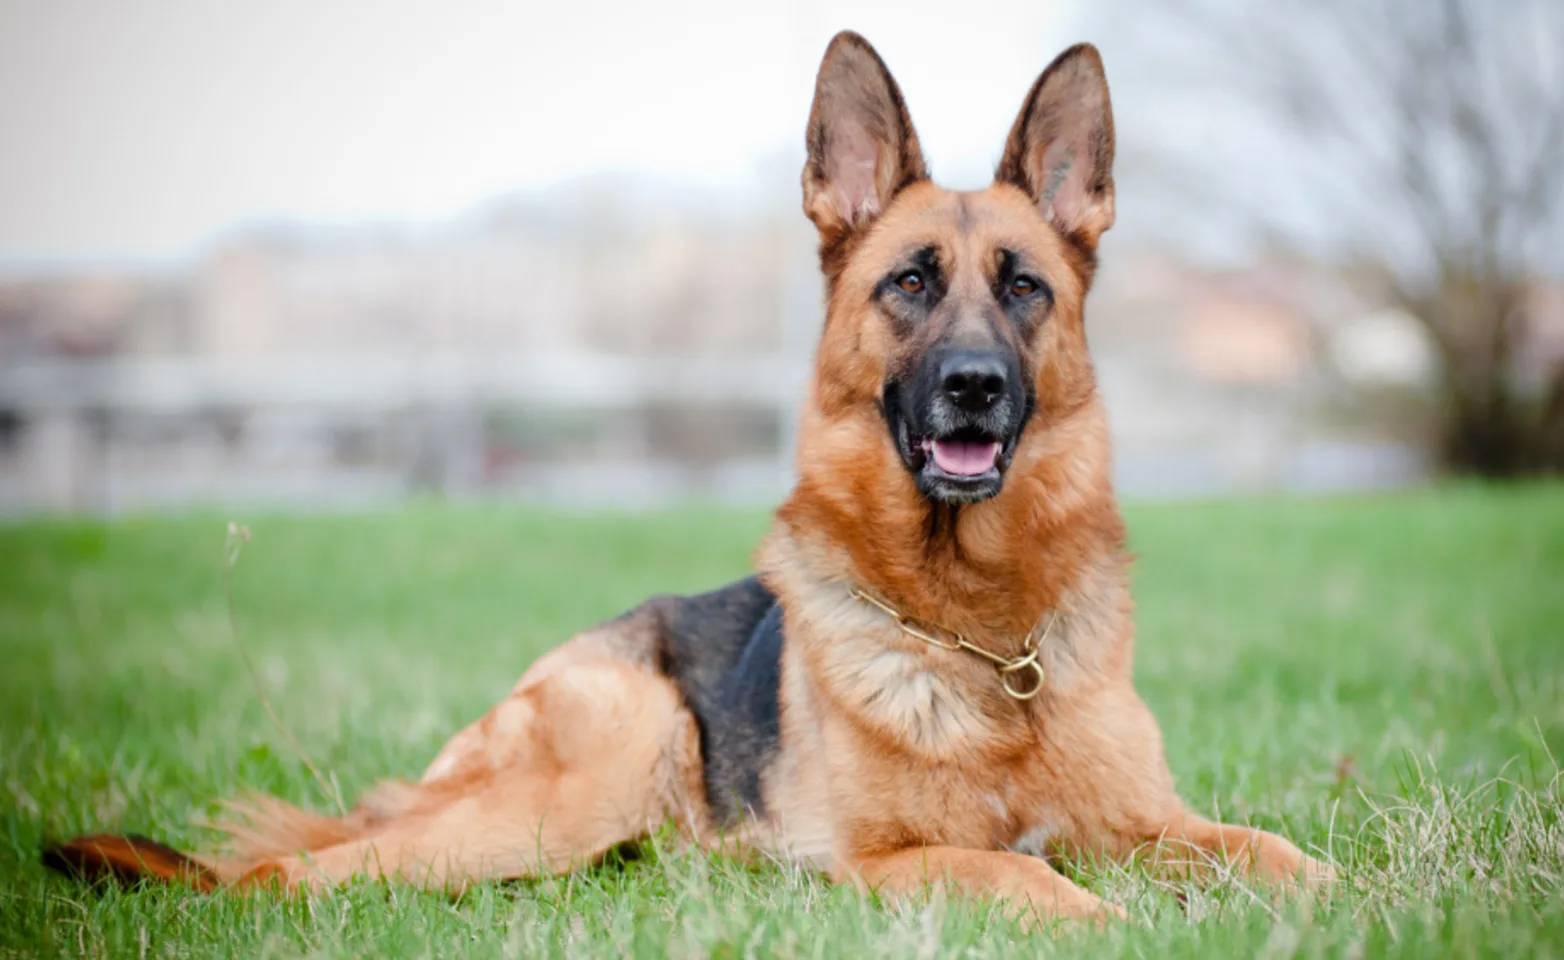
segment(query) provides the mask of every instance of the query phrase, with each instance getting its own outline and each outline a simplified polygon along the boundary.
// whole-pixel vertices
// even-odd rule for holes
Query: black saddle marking
[[[779,695],[783,641],[781,606],[756,577],[750,577],[708,593],[662,601],[662,664],[691,707],[699,729],[707,799],[719,824],[730,825],[740,819],[764,815],[761,777],[775,760],[780,748],[780,714]]]

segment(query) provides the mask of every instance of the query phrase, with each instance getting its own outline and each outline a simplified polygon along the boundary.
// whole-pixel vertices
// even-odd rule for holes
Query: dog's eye
[[[910,294],[917,294],[923,291],[925,283],[920,271],[912,270],[904,273],[897,278],[896,285],[904,292]]]
[[[1035,280],[1026,276],[1017,276],[1010,283],[1010,294],[1019,297],[1026,297],[1038,291],[1040,284]]]

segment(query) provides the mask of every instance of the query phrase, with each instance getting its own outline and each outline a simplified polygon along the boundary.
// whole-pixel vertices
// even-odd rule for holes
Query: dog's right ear
[[[823,252],[855,232],[864,228],[887,207],[892,197],[906,185],[928,177],[917,138],[899,89],[882,60],[864,38],[846,30],[833,37],[820,66],[807,134],[808,157],[802,176],[804,210],[820,232]]]

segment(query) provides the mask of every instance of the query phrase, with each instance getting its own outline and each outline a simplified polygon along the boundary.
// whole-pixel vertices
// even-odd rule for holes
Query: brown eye
[[[922,292],[924,288],[924,279],[919,271],[908,271],[897,278],[896,283],[901,290],[909,294],[916,294]]]
[[[1038,287],[1037,282],[1028,277],[1022,276],[1013,279],[1010,285],[1010,291],[1014,296],[1023,297],[1028,296],[1037,291]]]

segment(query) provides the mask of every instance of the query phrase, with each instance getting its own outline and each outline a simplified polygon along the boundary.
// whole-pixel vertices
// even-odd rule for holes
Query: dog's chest
[[[836,711],[880,740],[929,761],[964,760],[1014,746],[1018,735],[1025,736],[1027,721],[1022,708],[1003,694],[1000,675],[988,665],[971,659],[964,652],[940,650],[908,636],[888,617],[843,593],[814,603],[803,639],[811,682]]]
[[[945,758],[984,748],[993,737],[992,721],[968,695],[960,678],[941,671],[923,651],[892,649],[873,641],[862,644],[848,642],[831,659],[831,668],[825,680],[856,721],[889,736],[903,748],[928,757]]]

